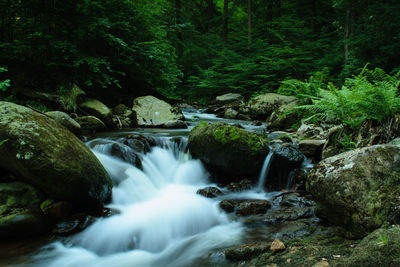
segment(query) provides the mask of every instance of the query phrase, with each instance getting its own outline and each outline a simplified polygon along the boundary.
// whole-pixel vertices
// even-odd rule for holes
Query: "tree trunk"
[[[352,29],[351,22],[351,7],[349,4],[346,9],[346,14],[344,32],[344,64],[347,65],[350,55],[350,49],[349,42],[351,35],[351,27]]]
[[[252,42],[252,11],[252,0],[248,0],[248,46],[249,50]]]
[[[222,36],[224,44],[226,44],[228,39],[228,0],[224,0],[223,18],[223,27]]]

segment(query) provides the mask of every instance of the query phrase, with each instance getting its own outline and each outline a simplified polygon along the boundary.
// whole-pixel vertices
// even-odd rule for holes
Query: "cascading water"
[[[267,180],[269,171],[272,161],[274,153],[272,150],[273,149],[270,149],[268,154],[264,161],[259,178],[258,186],[257,187],[256,191],[259,192],[264,192],[264,187]]]
[[[193,259],[206,254],[213,249],[228,246],[236,243],[240,240],[242,232],[242,225],[237,222],[230,222],[225,214],[219,210],[217,202],[203,197],[196,194],[197,190],[208,184],[208,175],[200,161],[190,159],[185,151],[186,139],[184,138],[179,145],[164,138],[158,141],[160,146],[153,148],[151,152],[141,155],[143,171],[110,155],[109,147],[114,141],[104,139],[92,141],[93,150],[111,176],[115,185],[113,189],[113,201],[108,207],[120,213],[108,218],[100,219],[84,231],[65,244],[59,242],[51,244],[31,262],[28,266],[57,266],[70,267],[83,266],[87,267],[94,266],[114,267],[123,266],[188,266]]]

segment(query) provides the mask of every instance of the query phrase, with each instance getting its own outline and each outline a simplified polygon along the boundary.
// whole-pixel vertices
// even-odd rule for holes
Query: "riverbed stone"
[[[337,225],[343,226],[347,230],[348,236],[357,238],[365,236],[369,232],[374,230],[386,223],[398,223],[400,220],[400,212],[399,208],[400,202],[400,152],[400,146],[386,145],[377,145],[369,147],[357,149],[328,158],[315,165],[308,177],[307,184],[307,190],[312,194],[319,205],[319,215]]]
[[[166,102],[157,98],[153,96],[143,96],[134,99],[133,104],[132,110],[136,113],[137,118],[138,126],[143,127],[163,127],[166,123],[170,123],[170,121],[183,121],[184,117],[182,113],[179,108],[175,108]]]
[[[65,112],[57,111],[49,111],[51,112],[46,112],[46,116],[47,115],[54,119],[56,122],[65,127],[70,131],[75,134],[80,134],[81,130],[81,128],[80,124],[73,119],[67,114]]]
[[[240,261],[249,260],[259,255],[264,252],[268,251],[270,245],[266,242],[257,242],[259,243],[254,243],[241,245],[228,248],[225,252],[225,255],[228,260],[235,261]]]
[[[277,252],[285,250],[286,248],[285,244],[280,240],[277,238],[271,243],[270,247],[270,251],[274,253]]]
[[[0,102],[0,135],[9,141],[0,146],[0,166],[8,170],[18,178],[29,183],[54,198],[62,200],[69,200],[83,208],[101,204],[110,198],[112,185],[109,175],[96,157],[86,145],[65,128],[56,123],[53,119],[22,106],[6,102]]]
[[[222,95],[216,97],[216,103],[222,105],[228,104],[234,102],[240,101],[244,101],[244,97],[242,95],[235,93],[230,93]]]
[[[109,108],[104,104],[98,100],[94,99],[87,99],[87,100],[79,104],[80,108],[82,108],[85,112],[102,120],[107,126],[112,128],[113,126],[112,116],[112,112],[110,108]]]
[[[83,116],[75,119],[81,126],[81,128],[83,131],[87,131],[91,132],[105,130],[107,127],[101,120],[96,117],[92,116]]]
[[[214,198],[223,194],[217,187],[208,187],[200,189],[199,189],[196,193],[205,197],[210,198]]]
[[[315,162],[317,162],[321,160],[323,147],[326,142],[326,140],[321,140],[309,139],[307,140],[301,140],[299,143],[299,149],[307,158],[311,159]]]
[[[349,257],[344,259],[334,266],[341,267],[357,267],[361,266],[365,267],[386,266],[400,266],[400,226],[393,226],[388,228],[384,228],[376,230],[363,239],[357,246]]]
[[[267,119],[274,111],[279,109],[281,106],[289,104],[289,103],[297,101],[297,97],[281,95],[273,93],[266,93],[268,94],[263,94],[256,97],[249,102],[246,107],[243,113],[247,114],[253,119]]]
[[[189,135],[189,149],[193,157],[201,159],[206,165],[211,172],[217,173],[220,181],[225,184],[232,182],[241,177],[253,177],[257,176],[267,154],[269,150],[269,141],[265,138],[237,127],[220,123],[211,124],[201,123],[192,130]]]

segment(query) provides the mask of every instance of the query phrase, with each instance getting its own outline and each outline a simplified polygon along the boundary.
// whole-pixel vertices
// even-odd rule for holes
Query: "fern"
[[[340,89],[330,85],[325,89],[319,89],[318,96],[311,98],[312,104],[304,105],[297,108],[306,113],[305,120],[322,121],[333,123],[343,123],[353,127],[358,127],[364,119],[373,119],[379,121],[392,116],[400,111],[400,99],[398,89],[400,82],[400,75],[398,74],[391,76],[387,74],[381,69],[376,69],[372,71],[364,68],[358,76],[350,79],[346,79],[345,85]]]

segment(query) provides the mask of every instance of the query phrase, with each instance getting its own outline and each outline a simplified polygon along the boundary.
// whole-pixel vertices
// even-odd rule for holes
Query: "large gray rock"
[[[112,115],[112,111],[106,105],[99,101],[95,99],[89,99],[78,105],[85,111],[85,112],[100,119],[109,127],[113,127]]]
[[[271,116],[267,119],[267,122],[269,131],[285,130],[290,129],[294,126],[293,125],[299,122],[301,118],[295,110],[295,109],[298,105],[298,101],[294,101],[287,104],[280,106],[279,108],[272,112]]]
[[[107,127],[101,120],[93,116],[83,116],[75,119],[80,125],[82,130],[85,131],[89,131],[89,132],[105,130]]]
[[[256,97],[250,101],[247,105],[246,110],[243,110],[243,113],[247,113],[252,119],[267,119],[274,111],[279,109],[282,106],[297,101],[297,98],[292,96],[287,96],[271,93],[263,94]]]
[[[208,125],[204,123],[197,126],[190,132],[189,139],[189,149],[193,157],[201,159],[208,166],[210,170],[219,174],[224,178],[224,182],[229,182],[233,179],[240,177],[256,176],[259,172],[266,156],[269,150],[268,145],[268,140],[253,133],[251,133],[237,127],[220,123]]]
[[[107,172],[89,148],[70,132],[50,118],[25,107],[6,102],[0,102],[0,136],[9,140],[0,147],[0,166],[7,169],[21,179],[31,184],[56,199],[71,201],[80,206],[89,206],[98,205],[109,199],[111,195],[112,182]]]
[[[144,96],[134,99],[132,109],[136,114],[137,118],[138,126],[143,127],[163,127],[167,124],[171,126],[173,122],[184,120],[184,117],[182,113],[178,108],[174,108],[166,102],[162,100],[156,98],[152,96]],[[175,125],[183,125],[178,123]]]
[[[226,94],[219,96],[216,97],[216,103],[222,105],[228,104],[234,102],[239,102],[244,101],[244,97],[242,95],[235,93],[229,93],[227,94]]]
[[[385,223],[390,222],[398,223],[400,220],[400,211],[398,208],[400,201],[399,197],[400,193],[400,146],[382,145],[379,145],[360,149],[357,149],[328,158],[315,165],[308,177],[307,184],[307,190],[312,193],[319,206],[319,212],[321,216],[325,217],[333,223],[344,227],[348,230],[351,237],[362,237],[368,232],[378,228]]]
[[[65,127],[73,133],[75,134],[79,134],[81,130],[81,127],[79,123],[78,123],[67,114],[65,112],[57,111],[50,111],[52,112],[48,112],[45,114],[53,118],[56,122]]]

